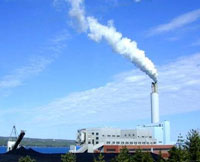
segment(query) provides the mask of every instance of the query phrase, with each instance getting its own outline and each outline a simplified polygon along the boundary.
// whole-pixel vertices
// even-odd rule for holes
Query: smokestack
[[[151,101],[151,123],[159,123],[159,98],[158,93],[157,82],[152,82],[152,86]]]

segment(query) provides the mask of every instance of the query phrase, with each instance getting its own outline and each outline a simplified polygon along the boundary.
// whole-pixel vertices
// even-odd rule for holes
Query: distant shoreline
[[[64,147],[69,147],[71,145],[75,145],[75,140],[71,140],[55,139],[47,139],[31,138],[24,138],[21,143],[21,145],[22,145],[26,147],[61,147],[59,148]],[[0,137],[0,146],[7,146],[7,142],[9,139],[9,137]]]

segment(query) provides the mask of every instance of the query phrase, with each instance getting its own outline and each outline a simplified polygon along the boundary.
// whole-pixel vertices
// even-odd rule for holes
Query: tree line
[[[192,130],[188,133],[186,141],[180,146],[173,146],[169,151],[169,155],[168,159],[164,159],[161,154],[161,151],[157,158],[156,162],[200,162],[200,135],[199,131],[195,130]],[[152,158],[150,152],[142,152],[142,150],[136,150],[135,154],[130,154],[127,148],[123,148],[120,152],[115,158],[110,161],[113,162],[153,162],[156,160]],[[64,162],[76,162],[76,154],[70,153],[66,153],[65,155],[61,155],[61,161]],[[28,156],[19,159],[19,162],[36,162],[36,160],[32,159]],[[104,160],[104,156],[100,153],[98,157],[94,158],[94,162],[107,162]]]

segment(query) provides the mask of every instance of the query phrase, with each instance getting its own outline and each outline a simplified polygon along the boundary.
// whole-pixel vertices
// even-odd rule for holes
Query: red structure
[[[103,147],[104,153],[119,153],[121,149],[126,148],[128,149],[130,153],[134,153],[137,149],[139,149],[145,152],[150,152],[158,154],[161,152],[161,153],[164,158],[167,158],[169,155],[168,151],[174,146],[172,145],[104,145]]]

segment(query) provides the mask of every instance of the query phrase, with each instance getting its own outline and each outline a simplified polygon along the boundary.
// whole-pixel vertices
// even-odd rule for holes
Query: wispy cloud
[[[139,119],[150,118],[150,103],[149,96],[151,89],[151,83],[149,78],[137,70],[127,72],[117,75],[112,82],[108,83],[104,86],[92,89],[86,91],[73,93],[63,98],[57,99],[45,106],[35,109],[35,113],[31,113],[32,122],[36,123],[53,124],[51,125],[74,124],[87,123],[110,122],[119,121],[124,119],[129,120],[135,120]],[[159,72],[160,76],[159,79],[160,109],[161,115],[175,114],[180,113],[200,110],[200,93],[199,95],[200,87],[200,66],[199,62],[200,58],[200,54],[195,54],[195,55],[183,57],[172,63],[159,67]]]
[[[53,6],[56,7],[60,0],[53,0]]]
[[[38,57],[36,58],[31,60],[29,65],[25,66],[22,67],[17,69],[12,73],[5,76],[0,80],[0,88],[12,88],[21,85],[25,79],[29,78],[29,77],[39,73],[40,72],[44,70],[46,66],[52,62],[52,59],[42,57]]]
[[[58,11],[60,11],[64,9],[66,9],[66,6],[67,8],[65,1],[67,0],[53,0],[52,4],[54,8]]]
[[[179,37],[173,37],[175,36],[166,38],[166,40],[171,41],[176,41],[180,39]]]
[[[200,39],[198,39],[198,40],[192,43],[191,45],[194,46],[200,46]]]
[[[151,30],[150,29],[149,35],[153,35],[162,33],[167,32],[174,30],[183,26],[191,23],[197,21],[200,17],[200,9],[197,9],[179,16],[173,19],[169,22],[165,24],[162,24],[156,27]]]
[[[65,43],[64,42],[68,37],[68,33],[65,31],[64,31],[55,36],[53,39],[49,40],[48,44],[41,48],[37,55],[36,55],[30,59],[28,64],[21,67],[17,68],[8,74],[0,78],[0,89],[11,88],[13,88],[22,85],[25,80],[38,74],[44,70],[49,64],[51,64],[60,53],[63,48],[65,47]]]
[[[104,7],[106,8],[106,7],[111,7],[112,6],[112,7],[116,7],[119,6],[119,0],[104,0],[104,3],[106,3],[104,4],[105,5]],[[106,5],[105,4],[106,4]]]
[[[141,0],[133,0],[136,2],[141,2]]]
[[[14,124],[20,125],[23,129],[27,129],[31,136],[38,136],[36,132],[40,131],[40,136],[47,137],[52,136],[45,130],[50,129],[53,134],[54,131],[54,136],[59,136],[61,135],[56,133],[58,129],[70,129],[75,134],[76,129],[90,125],[95,126],[100,126],[108,125],[112,126],[112,123],[118,123],[125,120],[133,122],[142,119],[150,119],[150,100],[151,82],[149,78],[141,72],[137,70],[133,70],[119,74],[113,77],[113,81],[108,83],[104,86],[80,92],[76,92],[64,97],[56,99],[48,104],[39,107],[22,109],[20,108],[0,109],[0,122],[3,123],[7,122],[5,130],[7,130],[8,125],[12,126]],[[160,112],[161,116],[166,115],[183,113],[195,111],[200,111],[200,92],[200,62],[199,64],[200,57],[200,53],[198,53],[193,55],[180,58],[177,60],[166,65],[158,67],[159,75]],[[7,121],[7,116],[12,117],[12,121]]]

